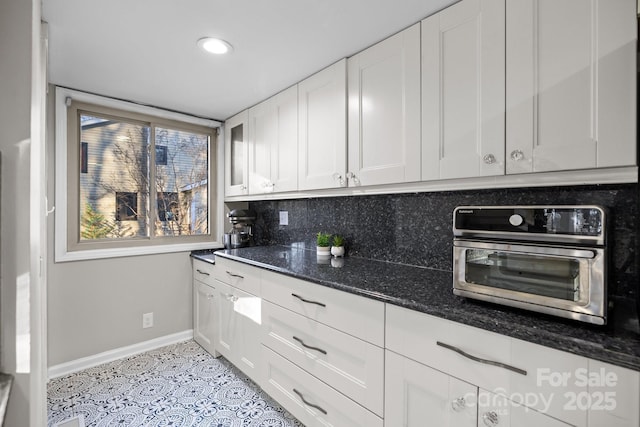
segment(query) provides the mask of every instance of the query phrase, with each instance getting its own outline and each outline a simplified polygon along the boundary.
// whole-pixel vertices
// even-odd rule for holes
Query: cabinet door
[[[193,285],[194,297],[194,340],[201,345],[204,349],[215,357],[219,356],[215,349],[217,339],[216,308],[215,289],[199,281],[194,281]]]
[[[504,68],[505,0],[464,0],[422,21],[422,179],[457,178],[504,174],[504,114],[505,72]]]
[[[322,189],[346,186],[346,119],[347,115],[346,106],[346,58],[297,84],[298,86],[299,152],[298,186],[300,190]]]
[[[372,185],[420,181],[420,23],[415,25],[348,59],[348,82],[349,102],[348,131],[349,139],[348,146],[349,186]]]
[[[274,192],[292,191],[297,189],[297,141],[298,135],[297,120],[297,86],[294,86],[253,107],[249,111],[249,194],[260,194]]]
[[[219,318],[218,349],[224,356],[253,380],[259,382],[257,366],[260,349],[260,327],[262,319],[260,298],[216,280]]]
[[[225,121],[225,196],[233,196],[247,194],[248,190],[248,148],[247,144],[248,134],[248,111],[246,110]]]
[[[507,173],[517,173],[631,165],[636,164],[635,133],[636,107],[635,48],[637,37],[635,2],[631,0],[596,0],[592,1],[576,0],[508,0],[506,14],[507,122],[506,126]]]
[[[240,326],[238,319],[234,314],[232,296],[232,287],[216,279],[215,284],[216,297],[218,304],[217,310],[218,316],[218,326],[217,343],[216,348],[223,356],[233,363],[235,363],[236,341]]]
[[[408,427],[416,427],[426,425],[460,427],[477,427],[476,401],[477,387],[392,352],[385,351],[385,427],[403,426]]]

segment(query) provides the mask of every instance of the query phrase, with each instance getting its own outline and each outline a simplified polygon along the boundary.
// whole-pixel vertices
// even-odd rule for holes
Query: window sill
[[[153,255],[180,252],[187,252],[200,249],[219,249],[223,248],[222,242],[212,241],[210,242],[189,243],[166,245],[146,246],[123,248],[116,248],[70,251],[60,251],[55,254],[55,263],[77,261],[124,257],[146,255]]]

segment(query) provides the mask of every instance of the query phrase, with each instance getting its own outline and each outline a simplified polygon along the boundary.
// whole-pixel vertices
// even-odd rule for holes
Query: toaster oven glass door
[[[544,255],[515,253],[495,250],[479,249],[467,249],[465,256],[465,282],[553,298],[577,302],[581,300],[581,287],[580,260],[576,258]]]
[[[471,241],[459,239],[454,241],[454,288],[492,296],[567,309],[574,309],[600,303],[605,298],[604,277],[604,258],[602,249],[528,244],[513,244],[498,242]]]

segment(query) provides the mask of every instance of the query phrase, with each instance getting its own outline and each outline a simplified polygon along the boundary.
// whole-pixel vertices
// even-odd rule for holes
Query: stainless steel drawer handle
[[[210,276],[210,273],[202,271],[198,269],[196,269],[197,272],[204,275],[209,276]]]
[[[317,405],[311,403],[307,401],[304,397],[302,393],[295,389],[292,390],[299,396],[299,397],[305,405],[309,406],[318,410],[324,414],[325,415],[327,415],[327,411],[321,407]]]
[[[292,338],[297,341],[304,347],[308,349],[314,350],[321,353],[326,355],[327,353],[326,351],[320,348],[308,345],[301,339],[299,337],[293,336]]]
[[[230,276],[238,278],[244,279],[244,276],[233,273],[229,271],[226,271],[226,273]]]
[[[527,376],[527,371],[510,365],[495,361],[481,358],[472,355],[454,346],[438,341],[436,343],[437,345],[453,351],[467,358],[477,362],[485,364],[503,368],[517,373],[523,375]]]
[[[311,304],[315,304],[318,305],[322,307],[326,307],[327,306],[323,303],[306,299],[294,293],[291,294],[291,295],[296,298],[303,302]]]

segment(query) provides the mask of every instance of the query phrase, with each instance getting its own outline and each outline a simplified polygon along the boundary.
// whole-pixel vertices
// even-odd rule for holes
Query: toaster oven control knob
[[[517,214],[514,214],[509,217],[509,221],[511,225],[516,226],[516,227],[521,225],[524,221],[524,219],[521,215]]]

